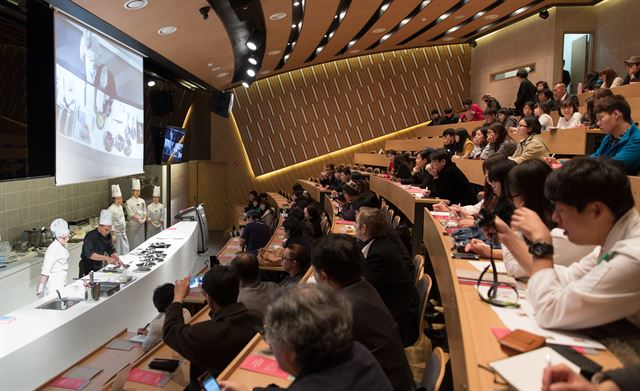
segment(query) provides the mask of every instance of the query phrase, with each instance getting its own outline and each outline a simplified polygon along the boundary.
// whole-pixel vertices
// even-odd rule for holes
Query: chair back
[[[436,346],[426,364],[426,366],[420,386],[429,391],[439,391],[445,372],[446,361],[443,350],[439,347]]]
[[[424,256],[420,254],[416,254],[412,261],[413,263],[415,272],[414,283],[416,286],[417,289],[418,287],[418,283],[420,279],[424,273],[424,265],[425,261]]]
[[[395,215],[392,220],[391,225],[394,230],[397,230],[400,224],[401,220],[401,219],[399,215]]]
[[[385,219],[387,223],[387,224],[391,224],[394,214],[394,210],[390,208],[389,208],[386,213]]]
[[[419,297],[420,303],[420,315],[418,320],[419,324],[419,329],[420,333],[424,333],[425,325],[425,321],[424,319],[428,302],[429,296],[430,291],[432,286],[432,282],[431,277],[427,274],[423,273],[418,282],[417,289]]]

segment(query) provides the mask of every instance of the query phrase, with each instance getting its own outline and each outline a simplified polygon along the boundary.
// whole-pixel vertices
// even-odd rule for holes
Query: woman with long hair
[[[494,155],[499,153],[507,156],[511,156],[515,152],[517,145],[508,133],[506,128],[501,123],[494,123],[489,126],[487,130],[487,144],[481,154],[479,159],[485,160]]]

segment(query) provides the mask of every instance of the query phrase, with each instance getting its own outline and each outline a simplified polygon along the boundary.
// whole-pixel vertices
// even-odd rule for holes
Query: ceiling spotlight
[[[342,20],[346,15],[346,11],[341,11],[339,15],[339,20],[342,21]]]
[[[274,56],[279,54],[282,52],[279,50],[273,50],[267,53],[270,56]]]
[[[275,21],[283,19],[287,16],[287,14],[283,12],[278,12],[280,13],[275,13],[269,16],[269,19]]]
[[[253,51],[257,50],[257,44],[252,41],[248,41],[246,42],[246,46],[249,50]]]
[[[258,63],[256,59],[252,57],[251,56],[248,60],[249,63],[253,65],[257,65],[257,63]]]
[[[247,69],[246,72],[248,76],[253,77],[257,74],[256,73],[255,70],[251,69]]]
[[[157,33],[160,35],[169,35],[174,33],[177,31],[177,27],[173,26],[165,26],[161,28],[160,28]]]
[[[385,35],[381,38],[381,41],[384,41],[388,39],[388,38],[393,34],[389,33]]]
[[[498,17],[498,15],[496,14],[491,14],[484,16],[485,21],[486,20],[490,20],[497,19]]]
[[[296,7],[300,5],[300,2],[299,1],[295,1],[293,4],[294,7]]]
[[[295,29],[296,28],[296,24],[292,24],[292,29]]]
[[[209,6],[205,6],[200,8],[199,7],[199,12],[204,20],[207,20],[209,16],[209,12],[211,8]]]
[[[407,24],[410,20],[410,18],[406,18],[402,20],[400,24],[400,27],[402,27]]]
[[[548,10],[545,8],[539,13],[539,17],[543,19],[547,19],[550,15]]]
[[[147,82],[147,86],[149,87],[153,87],[157,84],[156,83],[154,80],[150,80]]]
[[[390,4],[391,3],[384,3],[386,4],[382,5],[381,9],[380,7],[381,12],[385,12],[388,8]]]
[[[250,84],[246,81],[242,81],[242,83],[241,83],[244,88],[249,88],[250,86]]]
[[[473,48],[477,47],[477,43],[475,39],[470,39],[468,43],[471,48]]]
[[[442,38],[442,41],[449,42],[454,40],[454,37],[446,37]]]
[[[377,28],[371,31],[376,34],[382,33],[386,31],[386,28]]]
[[[129,0],[124,3],[124,8],[127,10],[138,10],[148,5],[148,0]]]

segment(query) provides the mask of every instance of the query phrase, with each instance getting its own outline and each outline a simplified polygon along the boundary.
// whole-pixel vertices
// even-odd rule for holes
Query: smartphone
[[[478,260],[479,258],[479,256],[475,254],[471,253],[453,253],[451,254],[452,258],[462,259],[471,260]]]
[[[196,277],[191,277],[190,280],[190,288],[194,288],[198,287],[202,285],[203,277],[204,276],[198,276]]]
[[[219,384],[216,380],[214,376],[207,372],[206,373],[202,375],[199,379],[201,385],[205,391],[221,391],[221,389]]]

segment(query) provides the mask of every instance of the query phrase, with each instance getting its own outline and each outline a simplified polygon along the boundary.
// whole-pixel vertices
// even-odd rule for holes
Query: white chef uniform
[[[147,218],[147,210],[145,201],[141,198],[137,198],[133,196],[126,201],[126,206],[128,217],[128,221],[126,225],[126,231],[129,242],[129,249],[134,249],[145,241],[145,222]],[[140,190],[140,179],[132,179],[132,190]],[[137,219],[133,217],[135,215]]]
[[[61,289],[66,285],[69,253],[65,246],[56,239],[48,246],[45,254],[41,274],[48,277],[43,294],[47,295]],[[62,236],[69,235],[68,223],[62,219],[55,219],[51,225],[51,231],[56,238]]]
[[[112,214],[112,235],[116,252],[120,255],[126,255],[129,251],[129,243],[126,231],[126,222],[124,212],[122,205],[116,205],[114,202],[109,208]],[[119,185],[116,184],[111,186],[112,197],[122,197],[121,191]]]
[[[149,204],[147,208],[148,212],[147,229],[147,239],[155,235],[160,232],[164,229],[165,213],[165,207],[161,202]],[[154,186],[153,197],[160,197],[160,186]]]

